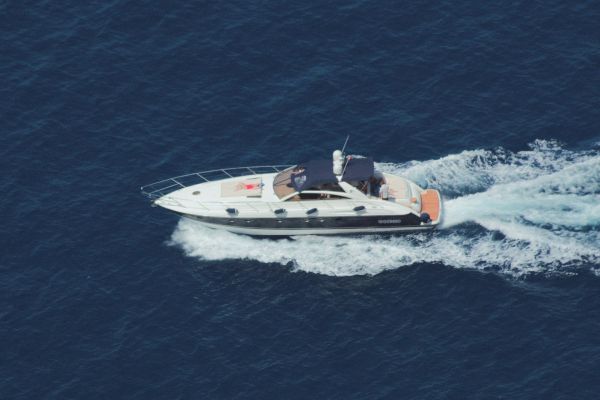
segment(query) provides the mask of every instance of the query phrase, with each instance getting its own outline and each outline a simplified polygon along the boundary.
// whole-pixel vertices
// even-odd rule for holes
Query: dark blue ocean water
[[[511,3],[350,1],[346,2],[0,1],[0,191],[0,399],[469,399],[597,399],[600,387],[600,7],[597,2],[520,1]],[[291,163],[329,155],[349,135],[351,153],[374,156],[381,167],[443,191],[447,207],[445,227],[432,234],[389,237],[262,240],[209,231],[151,206],[139,193],[139,186],[165,177],[219,167]]]

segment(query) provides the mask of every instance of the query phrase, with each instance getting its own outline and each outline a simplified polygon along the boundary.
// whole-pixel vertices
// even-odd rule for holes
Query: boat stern
[[[432,189],[427,189],[420,192],[421,198],[421,217],[423,221],[429,219],[431,225],[439,225],[442,219],[442,199],[440,194],[438,190]]]

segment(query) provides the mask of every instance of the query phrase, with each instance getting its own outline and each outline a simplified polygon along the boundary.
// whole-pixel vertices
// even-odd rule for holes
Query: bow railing
[[[272,165],[268,166],[256,166],[219,169],[192,173],[169,178],[146,185],[142,186],[140,189],[143,195],[153,200],[180,189],[201,183],[238,177],[253,176],[269,173],[277,173],[293,166],[291,165]]]

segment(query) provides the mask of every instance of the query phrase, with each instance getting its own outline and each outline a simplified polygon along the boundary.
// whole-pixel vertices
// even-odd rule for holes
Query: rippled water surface
[[[1,267],[0,288],[0,399],[155,398],[247,398],[424,399],[507,398],[596,399],[600,390],[600,84],[599,6],[595,3],[531,2],[500,4],[442,2],[400,5],[393,2],[133,2],[118,0],[106,2],[0,2],[0,111]],[[373,156],[381,170],[397,173],[444,193],[445,223],[435,232],[399,236],[307,237],[265,240],[212,231],[151,206],[137,191],[142,184],[189,172],[242,165],[288,164],[327,156],[350,134],[349,153]]]

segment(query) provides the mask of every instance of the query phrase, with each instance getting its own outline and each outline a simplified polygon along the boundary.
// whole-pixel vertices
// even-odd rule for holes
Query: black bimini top
[[[348,182],[353,181],[357,181],[366,180],[370,178],[374,175],[374,163],[372,158],[351,158],[347,161],[346,166],[342,180]]]
[[[299,192],[306,189],[327,183],[337,183],[338,179],[333,172],[333,165],[331,160],[313,160],[300,164],[295,167],[291,177],[291,181],[294,188]],[[351,158],[347,160],[342,180],[347,182],[354,181],[366,180],[373,176],[374,172],[374,164],[372,158]]]

